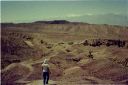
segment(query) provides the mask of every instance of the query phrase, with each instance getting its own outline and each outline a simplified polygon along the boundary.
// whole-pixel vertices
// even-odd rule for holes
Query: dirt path
[[[48,85],[82,85],[95,84],[110,84],[114,83],[111,81],[107,81],[99,79],[94,77],[89,77],[89,76],[83,81],[84,80],[76,81],[78,80],[74,81],[75,80],[71,81],[67,80],[63,79],[65,80],[56,81],[50,80]],[[43,85],[43,80],[36,80],[32,81],[26,84],[27,85]]]
[[[25,85],[43,85],[43,80],[37,80],[33,81]],[[57,82],[57,81],[50,80],[48,85],[58,85]]]

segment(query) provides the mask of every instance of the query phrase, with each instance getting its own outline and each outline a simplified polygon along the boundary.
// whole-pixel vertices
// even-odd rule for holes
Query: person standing
[[[50,73],[48,61],[49,60],[45,59],[42,65],[43,71],[43,83],[44,85],[48,85],[49,77],[49,73]]]

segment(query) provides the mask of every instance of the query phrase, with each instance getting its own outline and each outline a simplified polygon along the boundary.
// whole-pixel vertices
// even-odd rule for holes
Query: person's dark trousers
[[[43,82],[45,84],[43,85],[48,84],[49,78],[49,72],[43,72],[43,80],[44,78]]]

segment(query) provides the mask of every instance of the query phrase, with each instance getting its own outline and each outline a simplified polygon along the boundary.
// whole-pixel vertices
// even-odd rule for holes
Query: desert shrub
[[[88,57],[93,59],[94,56],[92,55],[92,51],[89,51],[89,53]]]
[[[71,50],[67,49],[66,48],[66,52],[71,52]]]
[[[39,42],[42,44],[45,42],[42,40]]]
[[[53,48],[51,46],[47,46],[48,50],[49,49]]]
[[[109,47],[111,45],[108,43],[106,43],[106,46]]]
[[[60,43],[57,44],[59,45],[64,44],[64,42],[60,42]]]
[[[68,42],[69,45],[73,45],[75,43],[71,42]]]
[[[48,44],[46,47],[49,49],[50,49],[54,46],[52,44]]]
[[[86,39],[83,44],[85,46],[89,45],[88,41]]]
[[[33,37],[29,36],[25,39],[29,40],[33,40]]]

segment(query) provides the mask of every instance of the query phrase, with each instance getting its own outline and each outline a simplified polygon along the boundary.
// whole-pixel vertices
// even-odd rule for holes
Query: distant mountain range
[[[37,23],[52,24],[67,24],[72,22],[73,23],[79,23],[77,22],[81,23],[79,22],[83,23],[98,24],[104,24],[113,25],[128,26],[128,16],[121,14],[116,14],[110,13],[108,14],[94,14],[96,15],[92,14],[77,15],[73,14],[75,15],[71,14],[73,15],[67,15],[67,17],[63,18],[59,17],[61,18],[58,20],[55,19],[57,18],[51,18],[51,20],[45,20],[41,19],[43,20],[38,20],[33,23]],[[30,23],[32,22],[28,22],[26,23]]]
[[[65,20],[53,20],[49,21],[51,20],[47,21],[45,21],[41,20],[43,21],[38,21],[26,23],[7,23],[9,22],[5,23],[1,23],[2,26],[6,25],[7,26],[11,25],[12,27],[12,25],[25,24],[35,24],[33,23],[38,24],[88,24],[90,23],[81,22],[77,22]]]
[[[68,17],[68,20],[73,21],[77,21],[90,23],[95,24],[104,24],[115,25],[128,26],[128,16],[120,14],[101,14],[97,15],[99,14],[95,15],[87,14],[89,15],[85,15],[70,17]]]
[[[33,23],[38,23],[51,24],[67,24],[71,22],[64,20],[56,20],[52,21],[37,21]]]
[[[91,37],[106,38],[119,39],[117,38],[123,39],[127,39],[128,33],[128,26],[111,25],[103,24],[91,24],[80,22],[72,22],[64,20],[54,20],[52,21],[38,21],[30,23],[16,23],[18,24],[12,23],[3,23],[1,24],[2,30],[2,32],[5,28],[6,32],[8,30],[17,30],[25,32],[44,32],[61,33],[65,33],[72,34],[85,35],[85,37],[89,37],[89,38]],[[99,21],[101,20],[96,20]]]

